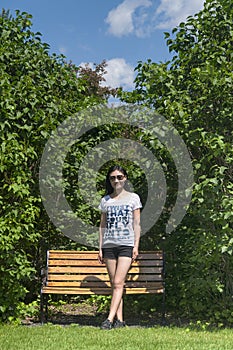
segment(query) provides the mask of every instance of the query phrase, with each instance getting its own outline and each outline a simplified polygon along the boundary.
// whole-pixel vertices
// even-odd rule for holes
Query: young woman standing
[[[99,253],[98,258],[100,263],[105,263],[109,274],[112,288],[112,296],[109,314],[107,319],[102,323],[101,328],[106,329],[124,327],[125,323],[123,320],[123,290],[126,277],[131,264],[136,258],[138,253],[140,234],[140,209],[142,206],[139,196],[135,193],[129,192],[125,190],[125,184],[127,180],[127,173],[121,166],[115,165],[109,169],[106,178],[106,185],[107,195],[102,198],[100,205],[101,215],[99,241]]]

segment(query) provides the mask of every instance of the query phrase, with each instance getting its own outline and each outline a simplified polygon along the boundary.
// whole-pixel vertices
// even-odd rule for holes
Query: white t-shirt
[[[99,207],[102,212],[106,213],[106,227],[103,231],[103,238],[102,247],[110,247],[118,245],[134,246],[134,241],[133,218],[133,211],[137,209],[142,207],[142,205],[139,197],[136,193],[126,192],[125,195],[118,199],[111,198],[110,195],[105,195],[102,199]]]

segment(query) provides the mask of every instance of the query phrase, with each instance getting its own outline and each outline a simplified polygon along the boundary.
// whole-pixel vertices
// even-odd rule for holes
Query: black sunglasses
[[[115,181],[116,179],[119,180],[124,180],[122,179],[126,176],[122,175],[118,175],[116,176],[111,176],[109,177],[110,181]]]

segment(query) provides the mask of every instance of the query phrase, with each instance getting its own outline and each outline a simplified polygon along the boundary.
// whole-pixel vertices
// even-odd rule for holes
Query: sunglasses
[[[115,181],[116,179],[119,180],[124,180],[122,179],[126,176],[122,175],[118,175],[116,176],[111,176],[109,177],[110,181]]]

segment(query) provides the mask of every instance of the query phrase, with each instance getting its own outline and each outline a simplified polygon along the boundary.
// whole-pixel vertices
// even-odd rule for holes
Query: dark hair
[[[109,169],[107,174],[106,177],[106,184],[105,182],[106,188],[106,194],[110,194],[113,193],[113,188],[110,182],[110,174],[116,170],[117,170],[123,174],[124,176],[128,177],[127,173],[125,169],[119,165],[115,165],[113,166]]]

